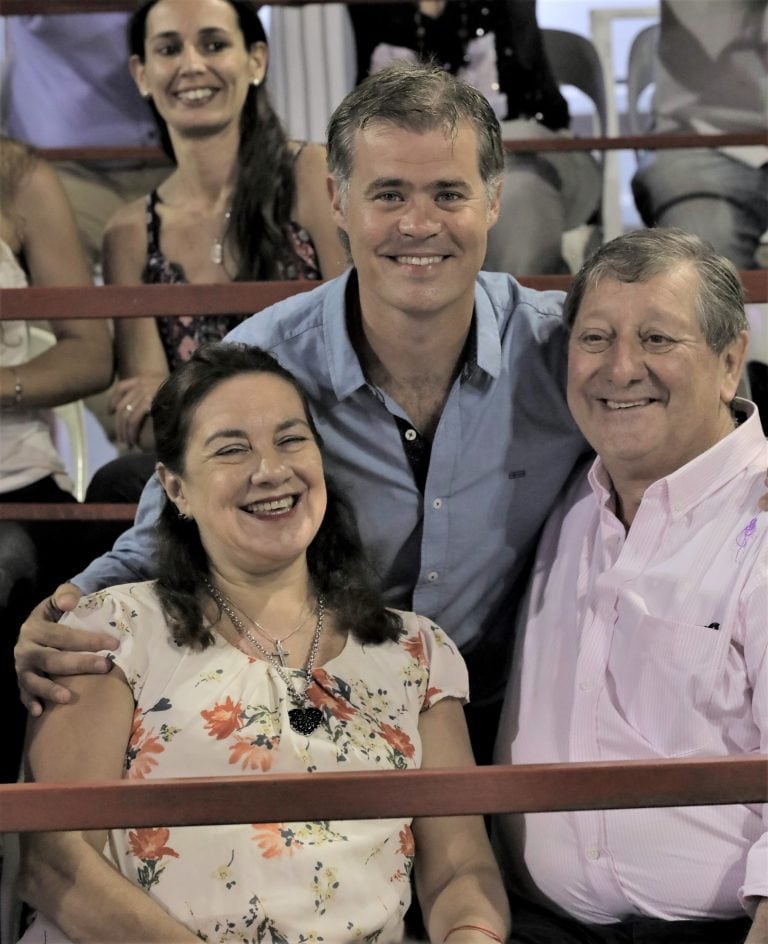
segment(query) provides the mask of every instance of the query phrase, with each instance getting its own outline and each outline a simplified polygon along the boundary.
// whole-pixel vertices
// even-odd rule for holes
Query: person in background
[[[768,119],[768,0],[702,0],[701,4],[682,0],[662,0],[658,54],[653,104],[654,130],[663,133],[709,134],[765,130]],[[646,226],[677,226],[708,241],[740,269],[758,268],[756,256],[762,234],[768,229],[768,146],[730,147],[647,151],[631,183],[636,204]]]
[[[336,275],[347,265],[331,214],[325,183],[325,155],[322,146],[288,142],[268,99],[265,83],[268,54],[266,37],[254,4],[248,0],[147,0],[132,14],[129,24],[130,69],[139,91],[151,104],[175,169],[159,188],[120,209],[107,225],[102,256],[106,283],[226,283],[233,280],[314,279]],[[149,450],[120,457],[97,472],[87,498],[94,501],[136,501],[154,468],[149,407],[160,382],[192,353],[201,340],[221,339],[240,320],[232,315],[201,319],[166,315],[160,318],[120,319],[114,326],[119,380],[111,396],[118,439],[127,446]]]
[[[73,487],[51,437],[51,408],[107,387],[112,377],[111,342],[104,322],[59,318],[50,323],[57,342],[42,353],[33,354],[29,321],[0,320],[0,499],[1,503],[74,501]],[[24,143],[0,136],[0,287],[90,285],[89,271],[78,237],[70,205],[53,169]],[[0,526],[0,611],[3,628],[0,667],[4,690],[13,690],[12,630],[33,601],[56,585],[66,572],[60,553],[61,523],[1,521]],[[24,717],[9,704],[0,775],[3,783],[17,779]]]
[[[468,0],[423,0],[407,3],[350,4],[348,8],[356,41],[358,82],[395,59],[420,60],[430,59],[480,90],[490,102],[501,123],[503,139],[549,137],[566,133],[570,122],[569,111],[548,62],[536,16],[536,0],[489,0],[481,3]],[[592,219],[600,204],[601,176],[594,158],[588,152],[551,152],[506,154],[498,225],[490,232],[484,269],[520,275],[569,272],[562,254],[562,233]]]
[[[461,706],[467,692],[466,668],[455,646],[427,618],[386,609],[372,585],[357,537],[332,489],[325,484],[320,443],[302,390],[271,356],[256,348],[213,343],[202,347],[160,386],[152,410],[165,503],[158,529],[158,580],[125,585],[84,598],[71,618],[100,633],[114,627],[121,641],[109,675],[78,677],[76,703],[46,713],[31,726],[28,761],[35,781],[102,780],[296,773],[471,766],[473,762]],[[509,929],[507,901],[481,817],[263,823],[38,834],[26,839],[20,891],[41,912],[23,944],[77,940],[163,942],[245,940],[401,943],[413,866],[431,940],[448,944],[504,942]]]
[[[498,763],[527,764],[768,754],[768,512],[759,508],[768,453],[756,407],[734,396],[748,345],[742,285],[733,263],[696,237],[675,229],[631,232],[603,246],[578,273],[564,306],[569,329],[568,403],[577,422],[599,457],[566,488],[544,529],[520,626],[496,752]],[[768,940],[768,814],[763,804],[531,814],[499,817],[497,839],[503,870],[515,894],[513,944],[617,944],[643,941],[673,944],[765,944]]]
[[[4,22],[6,42],[1,122],[8,134],[42,148],[159,148],[159,134],[150,110],[139,95],[124,66],[126,13],[83,13],[5,17]],[[151,163],[145,158],[108,161],[87,159],[58,162],[54,165],[72,206],[82,242],[92,266],[98,267],[105,224],[120,206],[155,188],[169,173],[167,162]]]

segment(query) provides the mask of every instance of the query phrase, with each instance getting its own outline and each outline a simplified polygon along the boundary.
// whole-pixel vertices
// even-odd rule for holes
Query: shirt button
[[[437,498],[432,502],[432,506],[435,510],[439,510],[441,508],[443,503],[441,498]]]
[[[412,428],[410,428],[405,431],[405,439],[409,441],[414,441],[417,437],[417,432]]]
[[[438,572],[433,571],[428,573],[427,578],[428,581],[433,583],[437,581],[439,576]]]
[[[593,686],[592,682],[588,681],[581,681],[578,686],[580,691],[584,692],[588,692],[592,690]]]
[[[587,859],[591,861],[595,861],[599,859],[600,855],[600,850],[596,847],[588,847],[586,850],[586,855]]]

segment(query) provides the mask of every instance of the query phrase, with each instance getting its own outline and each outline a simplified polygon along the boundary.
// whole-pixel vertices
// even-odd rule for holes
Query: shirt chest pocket
[[[712,747],[712,726],[708,710],[716,680],[728,647],[728,635],[721,630],[664,619],[643,614],[631,627],[619,621],[613,633],[607,674],[609,692],[624,720],[662,756],[678,756],[705,752]]]

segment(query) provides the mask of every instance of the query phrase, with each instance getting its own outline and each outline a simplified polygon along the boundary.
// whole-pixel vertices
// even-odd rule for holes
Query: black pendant
[[[309,735],[318,727],[323,719],[323,714],[317,707],[306,707],[290,709],[288,713],[290,726],[295,731],[300,734]]]

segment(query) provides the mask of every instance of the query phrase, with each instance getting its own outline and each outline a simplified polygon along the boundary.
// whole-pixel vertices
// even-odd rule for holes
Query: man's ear
[[[346,209],[343,189],[335,177],[329,175],[327,178],[327,186],[334,220],[341,229],[346,229]]]
[[[155,470],[162,486],[168,498],[176,507],[180,514],[187,515],[189,512],[189,507],[184,492],[183,480],[179,475],[166,467],[162,462],[157,462]]]
[[[489,229],[493,227],[498,221],[500,210],[500,202],[503,183],[501,180],[494,189],[488,210],[488,217]]]
[[[722,402],[729,404],[736,394],[737,389],[746,357],[749,337],[747,330],[742,330],[736,339],[729,344],[720,355],[721,361],[721,387],[720,394]]]

